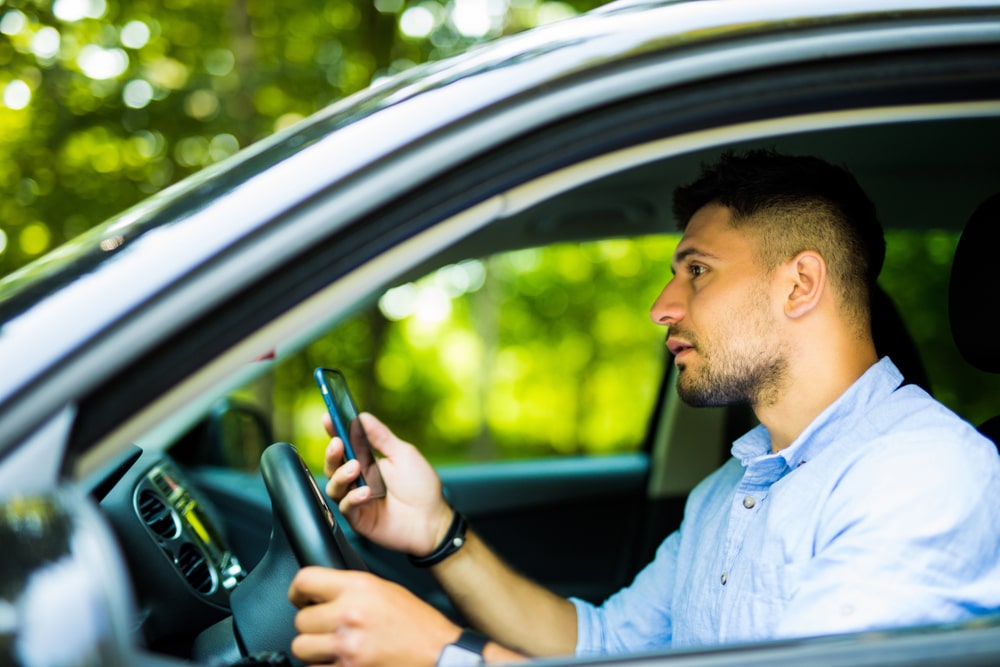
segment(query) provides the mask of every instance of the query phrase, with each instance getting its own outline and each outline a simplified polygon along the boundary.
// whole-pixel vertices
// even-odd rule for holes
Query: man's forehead
[[[678,264],[689,258],[697,258],[720,259],[718,255],[698,246],[695,241],[685,245],[678,245],[674,253],[673,260],[673,264]]]
[[[753,235],[730,224],[731,216],[729,209],[720,205],[706,205],[693,216],[675,250],[672,264],[676,265],[688,258],[729,259],[752,258],[754,249]]]

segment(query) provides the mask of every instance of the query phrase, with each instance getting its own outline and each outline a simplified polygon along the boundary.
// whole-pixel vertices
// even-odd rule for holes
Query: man
[[[992,507],[1000,493],[1000,461],[992,444],[917,387],[905,384],[890,359],[877,359],[870,327],[870,296],[884,256],[884,240],[871,203],[849,173],[816,159],[755,151],[744,156],[727,155],[675,195],[675,213],[684,233],[673,258],[674,275],[651,308],[653,322],[668,327],[667,345],[678,370],[677,388],[682,400],[697,406],[748,404],[761,423],[733,445],[733,458],[691,492],[682,527],[663,542],[655,558],[630,585],[598,607],[579,600],[565,600],[511,571],[469,530],[461,540],[463,523],[443,499],[439,479],[421,455],[370,415],[364,417],[370,440],[385,456],[380,465],[390,491],[387,498],[369,501],[366,489],[348,490],[358,471],[356,463],[341,464],[342,444],[335,438],[327,451],[328,492],[358,532],[427,566],[472,626],[491,638],[485,645],[400,587],[370,575],[305,568],[293,582],[289,595],[300,608],[293,652],[305,662],[350,666],[474,664],[480,652],[487,662],[560,654],[592,654],[821,634],[962,619],[1000,607],[1000,514]]]

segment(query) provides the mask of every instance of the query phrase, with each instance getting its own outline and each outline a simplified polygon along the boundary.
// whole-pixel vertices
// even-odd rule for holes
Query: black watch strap
[[[483,650],[489,639],[479,633],[469,629],[463,629],[460,635],[456,641],[445,646],[442,650],[437,660],[436,667],[482,667],[484,663]]]
[[[467,524],[465,517],[458,510],[453,510],[454,514],[447,533],[438,546],[429,554],[423,557],[408,556],[412,565],[419,567],[429,567],[441,562],[456,552],[464,545],[466,540]]]
[[[459,637],[453,644],[457,646],[474,652],[481,656],[486,645],[489,641],[487,637],[473,630],[467,629],[463,629]]]

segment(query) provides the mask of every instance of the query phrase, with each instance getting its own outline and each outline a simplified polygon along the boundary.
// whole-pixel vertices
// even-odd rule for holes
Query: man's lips
[[[667,343],[668,350],[676,357],[688,350],[694,349],[693,345],[685,341],[674,338],[668,338]]]

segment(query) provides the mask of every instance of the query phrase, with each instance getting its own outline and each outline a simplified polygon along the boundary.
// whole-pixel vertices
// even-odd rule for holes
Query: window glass
[[[446,266],[421,279],[389,290],[373,307],[355,315],[296,356],[278,364],[271,379],[275,436],[295,443],[311,467],[320,469],[327,438],[319,424],[324,408],[310,375],[315,366],[339,367],[347,377],[359,409],[375,413],[402,437],[418,445],[434,463],[633,451],[641,448],[665,367],[664,330],[650,323],[649,308],[670,274],[669,264],[678,236],[660,236],[524,249]]]
[[[444,463],[635,451],[641,448],[667,362],[663,330],[649,322],[648,309],[670,274],[669,262],[679,237],[674,235],[551,246],[503,253],[442,268],[421,279],[388,291],[370,308],[356,314],[302,352],[277,364],[272,372],[240,394],[272,417],[273,439],[293,442],[313,469],[320,471],[327,438],[320,424],[325,409],[312,380],[312,369],[320,365],[340,368],[347,377],[360,409],[374,412],[403,438],[417,444],[434,463]],[[974,370],[961,357],[952,340],[947,314],[947,294],[951,259],[958,237],[954,232],[887,232],[887,256],[879,283],[891,297],[916,344],[935,397],[976,425],[998,412],[990,397],[1000,392],[1000,378]],[[232,467],[256,468],[259,451],[240,458],[221,454]]]
[[[917,346],[928,375],[933,394],[947,406],[977,425],[999,412],[993,398],[1000,389],[1000,377],[978,371],[967,364],[958,352],[951,335],[948,314],[948,289],[952,257],[959,238],[957,233],[938,231],[924,232],[890,232],[886,234],[887,248],[886,260],[879,282],[891,297]],[[916,272],[912,267],[925,267]]]

